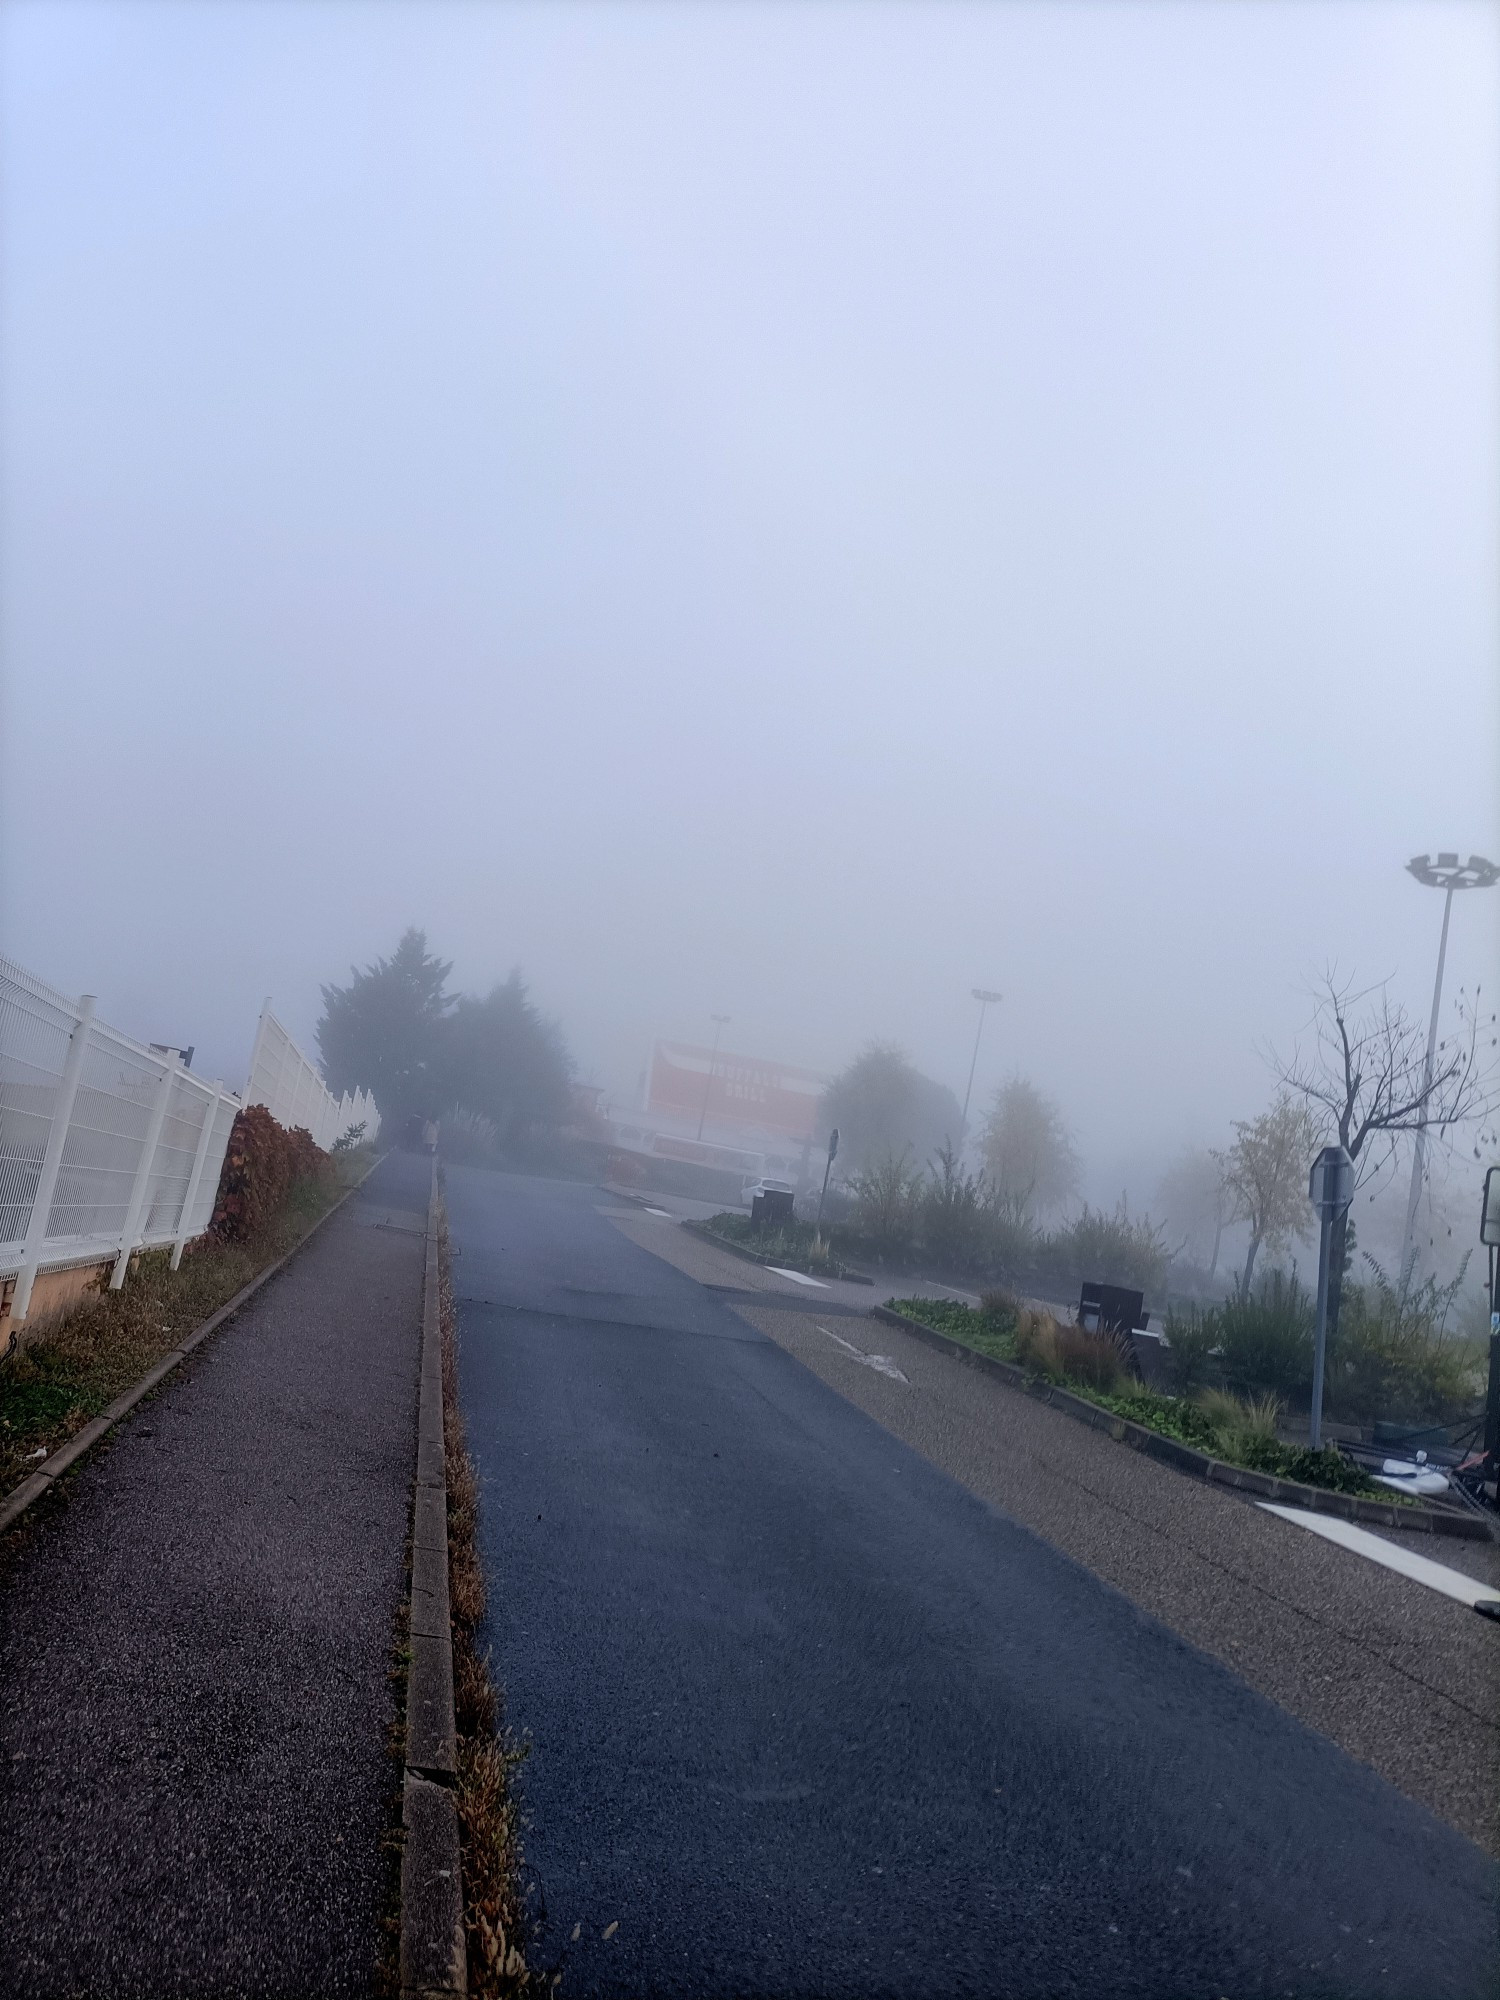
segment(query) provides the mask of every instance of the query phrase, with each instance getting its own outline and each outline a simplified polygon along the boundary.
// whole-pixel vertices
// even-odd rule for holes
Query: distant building
[[[612,1144],[644,1170],[651,1159],[705,1172],[705,1192],[727,1196],[731,1177],[736,1187],[765,1176],[801,1183],[807,1179],[808,1161],[816,1135],[817,1107],[828,1080],[817,1073],[768,1059],[674,1042],[656,1043],[646,1078],[645,1101],[638,1112],[614,1111],[610,1123]]]

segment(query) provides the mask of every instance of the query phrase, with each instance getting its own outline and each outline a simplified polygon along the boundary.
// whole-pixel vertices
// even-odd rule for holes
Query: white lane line
[[[671,1212],[646,1204],[644,1207],[644,1212],[660,1217],[671,1219]]]
[[[780,1267],[765,1267],[770,1271],[803,1286],[822,1289],[829,1288],[824,1282],[802,1273]]]
[[[867,1353],[826,1327],[818,1325],[817,1330],[823,1333],[844,1350],[848,1357],[892,1379],[909,1385],[909,1379],[890,1357]]]
[[[1500,1591],[1467,1575],[1388,1541],[1343,1519],[1260,1501],[1261,1509],[1322,1536],[1472,1607],[1483,1601],[1500,1603]]]

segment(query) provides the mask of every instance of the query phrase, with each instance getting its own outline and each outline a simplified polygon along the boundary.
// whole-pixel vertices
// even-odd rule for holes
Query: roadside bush
[[[263,1233],[281,1208],[295,1184],[302,1182],[321,1183],[331,1180],[335,1170],[328,1154],[318,1147],[304,1127],[288,1131],[275,1120],[264,1106],[254,1105],[241,1110],[235,1117],[224,1159],[209,1233],[223,1243],[247,1242]]]
[[[1336,1336],[1327,1369],[1329,1405],[1348,1420],[1367,1421],[1378,1417],[1452,1422],[1469,1413],[1482,1389],[1484,1349],[1448,1331],[1448,1319],[1467,1272],[1463,1267],[1451,1283],[1441,1287],[1434,1277],[1412,1290],[1394,1286],[1373,1259],[1365,1257],[1373,1275],[1368,1283],[1346,1284]]]
[[[1129,1218],[1123,1198],[1113,1216],[1085,1205],[1076,1221],[1035,1240],[1035,1261],[1049,1276],[1070,1281],[1092,1280],[1125,1286],[1151,1294],[1160,1293],[1171,1258],[1159,1228],[1147,1217]]]
[[[1053,1380],[1060,1379],[1064,1371],[1058,1340],[1061,1330],[1056,1320],[1049,1314],[1030,1307],[1023,1307],[1018,1315],[1014,1339],[1016,1357],[1020,1365],[1032,1372]]]
[[[920,1192],[920,1227],[923,1244],[944,1269],[969,1272],[986,1260],[988,1211],[986,1177],[965,1171],[952,1147],[945,1143],[938,1151]]]
[[[1064,1377],[1090,1390],[1108,1393],[1117,1391],[1131,1374],[1120,1345],[1108,1331],[1091,1331],[1079,1326],[1058,1324],[1054,1339],[1054,1344]]]
[[[1211,1380],[1216,1370],[1216,1352],[1223,1336],[1218,1310],[1190,1306],[1186,1314],[1169,1310],[1165,1322],[1166,1358],[1173,1385],[1179,1394],[1185,1394]]]
[[[1281,1413],[1281,1403],[1273,1394],[1243,1400],[1224,1390],[1210,1389],[1198,1395],[1197,1404],[1212,1428],[1220,1455],[1236,1462],[1249,1464],[1247,1453],[1252,1455],[1278,1443],[1277,1428]]]
[[[1314,1300],[1295,1275],[1276,1270],[1260,1281],[1247,1298],[1229,1297],[1218,1312],[1223,1373],[1231,1385],[1275,1393],[1284,1400],[1308,1401],[1311,1387],[1315,1319]]]
[[[1023,1308],[1020,1300],[1010,1291],[1003,1289],[988,1289],[980,1295],[980,1314],[1001,1330],[1014,1331]]]
[[[907,1148],[899,1154],[888,1153],[850,1179],[849,1186],[854,1199],[854,1227],[879,1255],[909,1254],[914,1245],[922,1180],[920,1172],[911,1164]]]

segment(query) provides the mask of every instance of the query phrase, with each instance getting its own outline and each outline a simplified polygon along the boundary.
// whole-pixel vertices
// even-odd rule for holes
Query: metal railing
[[[216,1081],[204,1081],[184,1068],[179,1051],[147,1049],[95,1018],[93,996],[66,997],[10,961],[0,957],[0,1276],[15,1274],[11,1321],[25,1321],[38,1270],[114,1258],[111,1287],[119,1288],[136,1249],[171,1245],[174,1269],[186,1244],[210,1222],[224,1154],[239,1100]]]
[[[319,1146],[327,1148],[355,1126],[364,1125],[364,1139],[374,1140],[381,1124],[373,1098],[366,1091],[334,1097],[328,1090],[320,1072],[273,1014],[268,997],[258,1023],[244,1098],[246,1105],[262,1104],[283,1127],[304,1127]]]

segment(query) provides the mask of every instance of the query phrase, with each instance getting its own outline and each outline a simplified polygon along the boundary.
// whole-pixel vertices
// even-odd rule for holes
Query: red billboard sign
[[[816,1073],[767,1060],[683,1044],[657,1043],[653,1051],[647,1101],[647,1112],[716,1127],[730,1127],[801,1141],[815,1137],[817,1107],[827,1080]]]

